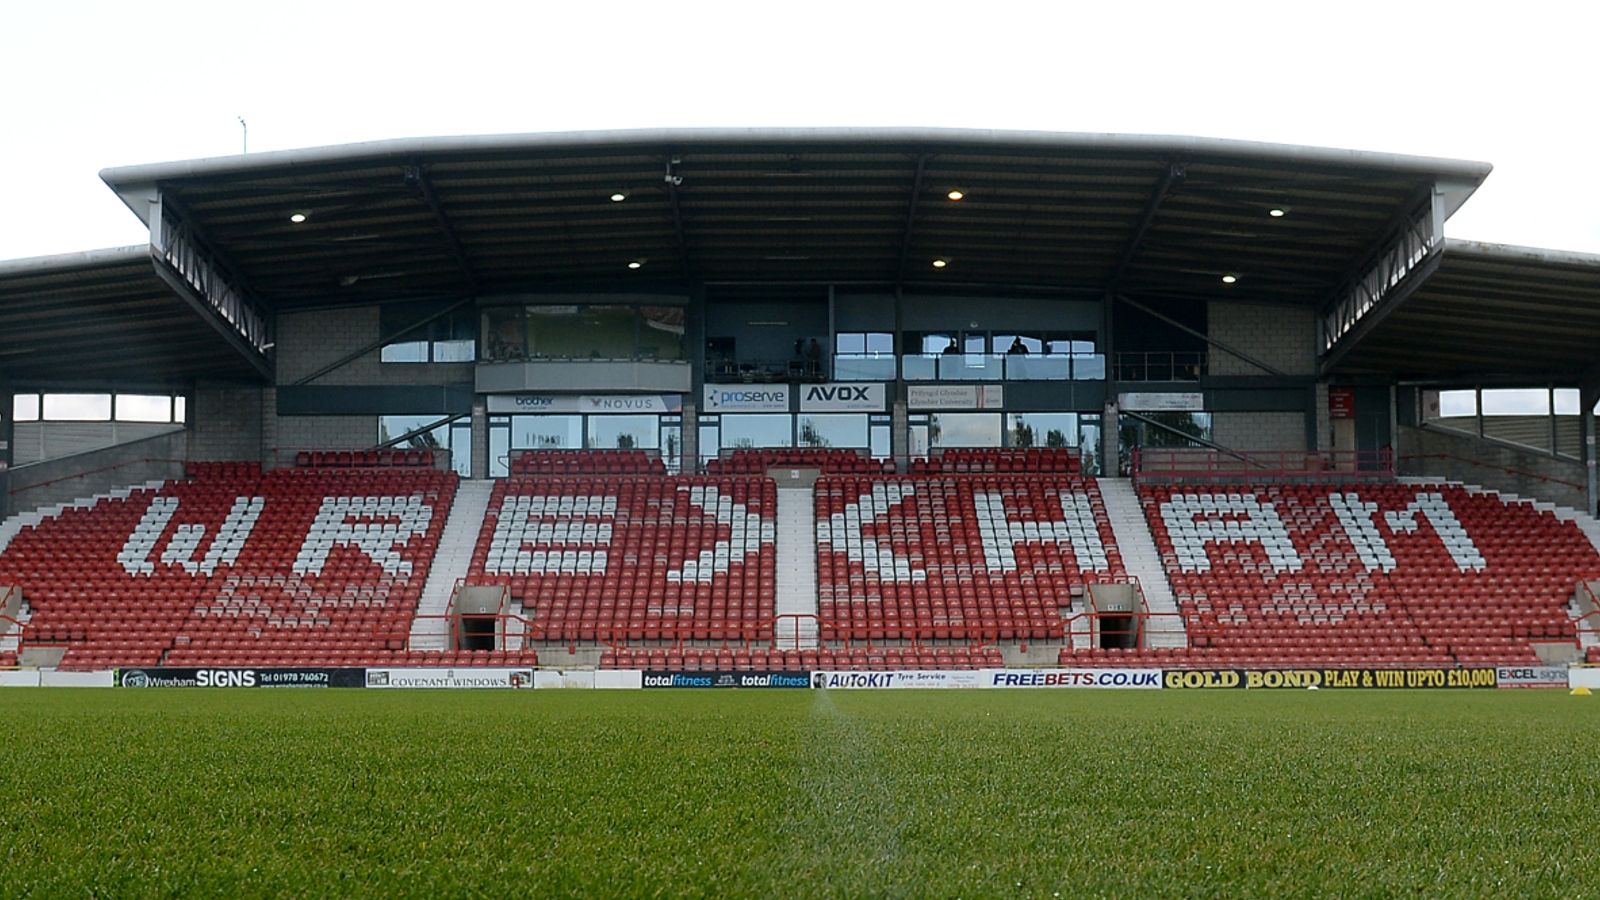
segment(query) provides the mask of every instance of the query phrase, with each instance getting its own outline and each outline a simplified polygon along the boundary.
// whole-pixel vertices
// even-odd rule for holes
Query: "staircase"
[[[817,615],[818,611],[816,576],[817,571],[814,493],[813,486],[799,487],[780,487],[777,492],[776,551],[777,555],[776,610],[779,617],[775,630],[776,645],[783,649],[815,649],[818,645]],[[802,619],[782,618],[787,615],[810,616]]]
[[[31,610],[24,600],[14,618],[20,624],[14,625],[8,621],[0,621],[0,654],[17,654],[20,650],[22,633],[31,618]]]
[[[445,650],[449,632],[448,623],[445,619],[456,584],[467,575],[494,487],[493,480],[462,480],[459,484],[425,583],[410,638],[410,647],[414,650]]]
[[[1176,605],[1168,579],[1138,497],[1130,478],[1100,478],[1098,484],[1124,565],[1130,575],[1137,577],[1142,588],[1148,611],[1155,615],[1146,627],[1146,647],[1187,647],[1185,625]],[[1078,646],[1078,637],[1073,634],[1074,647]]]

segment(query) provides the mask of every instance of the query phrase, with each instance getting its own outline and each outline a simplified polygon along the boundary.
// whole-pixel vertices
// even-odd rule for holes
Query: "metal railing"
[[[1132,473],[1135,483],[1224,483],[1233,481],[1336,480],[1366,479],[1391,480],[1394,476],[1394,454],[1387,448],[1371,451],[1219,451],[1194,449],[1134,448],[1132,452]]]

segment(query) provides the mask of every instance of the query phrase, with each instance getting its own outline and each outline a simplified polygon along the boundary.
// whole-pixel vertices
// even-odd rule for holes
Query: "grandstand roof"
[[[1600,361],[1600,255],[1594,255],[1448,239],[1437,270],[1412,293],[1394,306],[1376,327],[1348,352],[1338,370],[1420,378],[1482,378],[1486,380],[1569,378],[1594,372]]]
[[[147,245],[0,262],[0,370],[14,386],[118,383],[127,386],[181,384],[196,377],[253,378],[257,374],[219,335],[205,316],[181,301],[157,275]]]
[[[547,287],[598,288],[653,284],[795,283],[1104,292],[1203,299],[1221,297],[1320,304],[1436,185],[1452,213],[1491,170],[1483,163],[1194,138],[924,129],[637,130],[633,131],[409,139],[110,169],[101,175],[142,218],[157,191],[263,302],[276,308]]]

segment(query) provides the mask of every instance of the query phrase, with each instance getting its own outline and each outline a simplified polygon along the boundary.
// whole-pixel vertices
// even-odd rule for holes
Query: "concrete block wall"
[[[1220,412],[1213,414],[1213,440],[1220,445],[1241,451],[1306,451],[1306,430],[1304,414],[1297,412]]]
[[[6,493],[0,497],[0,512],[7,516],[152,481],[182,478],[184,474],[183,455],[188,437],[185,431],[178,430],[145,439],[13,468],[6,473]]]
[[[275,449],[279,465],[292,464],[294,451],[302,449],[366,449],[376,444],[378,433],[378,416],[294,416],[278,417],[276,421],[277,443]]]
[[[379,340],[381,336],[379,307],[375,305],[279,314],[277,318],[277,384],[291,384],[319,369]],[[349,363],[310,382],[314,385],[466,384],[473,381],[473,364],[382,364],[380,350],[376,348]]]
[[[1208,305],[1208,334],[1216,340],[1291,375],[1314,375],[1316,363],[1315,342],[1315,315],[1312,309],[1291,306],[1214,301]],[[1209,348],[1209,373],[1213,375],[1266,375],[1262,370],[1216,347]],[[1304,443],[1303,433],[1299,443]]]
[[[1435,429],[1400,426],[1398,470],[1404,476],[1432,477],[1478,485],[1527,498],[1534,498],[1579,510],[1586,509],[1585,469],[1581,463],[1531,449],[1525,450],[1463,434],[1459,435]]]
[[[262,390],[261,386],[202,381],[197,383],[189,416],[188,459],[201,461],[260,460],[263,454],[262,425]]]

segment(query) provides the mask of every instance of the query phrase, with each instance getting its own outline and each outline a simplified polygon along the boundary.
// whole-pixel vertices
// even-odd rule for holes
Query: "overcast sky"
[[[0,225],[0,259],[143,242],[147,234],[95,174],[103,167],[238,153],[244,116],[251,152],[410,136],[657,127],[744,126],[931,126],[1195,135],[1419,154],[1493,162],[1497,171],[1446,228],[1449,236],[1600,253],[1600,179],[1595,178],[1597,2],[1310,2],[1149,4],[1106,2],[832,3],[435,3],[24,2],[11,0],[0,14],[0,154],[10,202]]]

